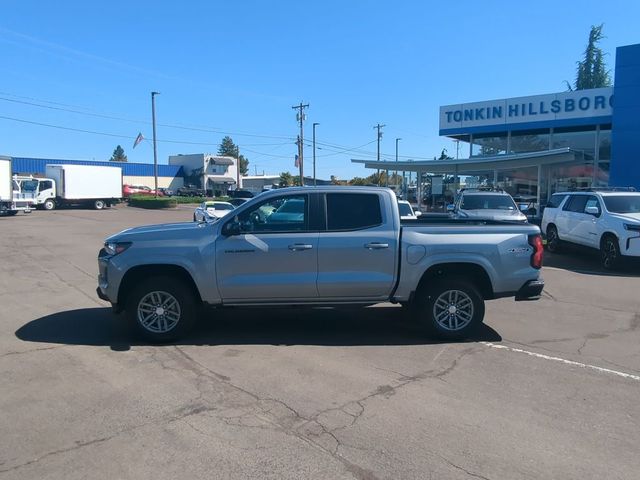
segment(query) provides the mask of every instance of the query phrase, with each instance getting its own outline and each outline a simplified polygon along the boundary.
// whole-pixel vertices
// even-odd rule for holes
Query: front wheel
[[[475,286],[463,280],[453,279],[443,281],[438,285],[429,288],[416,299],[417,307],[414,311],[418,321],[428,332],[445,339],[462,339],[472,334],[483,321],[485,310],[483,298]]]
[[[104,200],[95,200],[94,204],[94,208],[97,210],[101,210],[105,208],[106,204]]]
[[[187,333],[194,324],[197,314],[197,301],[193,292],[183,281],[173,278],[161,276],[147,279],[135,288],[127,302],[126,313],[130,323],[139,335],[152,342],[167,342],[175,340]]]
[[[619,264],[621,255],[619,246],[617,238],[611,235],[608,235],[602,239],[601,244],[601,250],[600,248],[602,266],[608,270],[612,270],[616,268]]]
[[[52,199],[47,199],[43,204],[43,208],[46,210],[54,210],[56,206],[55,201]]]

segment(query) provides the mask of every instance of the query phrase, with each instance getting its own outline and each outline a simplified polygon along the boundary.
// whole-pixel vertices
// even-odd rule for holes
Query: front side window
[[[307,230],[309,211],[307,197],[306,195],[279,197],[264,202],[251,209],[246,210],[235,217],[234,221],[239,222],[242,233],[256,232],[277,232],[302,231]]]
[[[597,210],[600,210],[600,206],[598,201],[596,197],[594,196],[589,196],[587,199],[585,206],[585,211],[586,213],[586,209],[590,207],[595,207],[599,209]]]
[[[355,230],[373,227],[382,224],[382,216],[379,196],[375,194],[347,193],[330,193],[326,195],[327,219],[327,226],[329,231],[350,230]]]
[[[588,196],[584,195],[572,195],[566,203],[565,207],[562,209],[565,211],[583,213],[585,209]]]

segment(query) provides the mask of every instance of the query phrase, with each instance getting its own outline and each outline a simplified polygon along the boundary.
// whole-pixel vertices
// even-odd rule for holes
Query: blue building
[[[430,179],[441,175],[454,180],[447,185],[449,195],[462,185],[490,185],[501,187],[513,195],[524,195],[536,197],[538,202],[544,204],[550,195],[557,191],[603,186],[633,186],[640,190],[640,164],[634,143],[640,139],[640,44],[616,48],[615,87],[440,106],[440,135],[458,142],[460,159],[406,162],[379,162],[367,160],[351,160],[373,169],[417,172],[418,190],[431,193]]]

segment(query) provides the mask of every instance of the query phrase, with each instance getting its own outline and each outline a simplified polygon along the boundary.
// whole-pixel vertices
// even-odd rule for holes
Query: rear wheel
[[[557,229],[554,225],[550,225],[547,229],[546,236],[547,246],[547,250],[552,253],[557,253],[560,248],[560,240],[558,234]]]
[[[612,235],[606,235],[602,240],[600,249],[602,266],[608,270],[616,269],[619,265],[621,256],[618,239]]]
[[[101,210],[105,208],[106,204],[104,200],[95,200],[94,204],[94,208],[97,210]]]
[[[184,282],[168,277],[154,277],[146,280],[136,287],[127,302],[126,313],[129,321],[139,335],[145,339],[154,342],[168,342],[179,338],[189,331],[195,322],[197,311],[197,301],[193,292]]]
[[[443,281],[438,285],[426,289],[416,300],[416,307],[414,311],[418,321],[428,332],[442,338],[451,339],[462,339],[473,333],[483,321],[485,309],[483,298],[475,286],[470,283],[460,279],[451,279]]]
[[[47,199],[43,204],[43,208],[46,210],[54,210],[56,206],[55,201],[52,199]]]

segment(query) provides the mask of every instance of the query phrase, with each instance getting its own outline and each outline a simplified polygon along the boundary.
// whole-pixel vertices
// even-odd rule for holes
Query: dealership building
[[[453,180],[448,193],[461,186],[490,185],[502,188],[511,194],[535,197],[539,205],[544,203],[553,192],[584,188],[610,186],[632,186],[640,190],[640,160],[637,147],[640,136],[640,44],[616,48],[615,85],[611,87],[450,105],[440,107],[439,134],[458,142],[461,159],[395,162],[391,161],[351,160],[372,169],[414,172],[424,181],[418,183],[418,199],[423,198],[422,192],[430,192],[430,178],[444,177]]]

